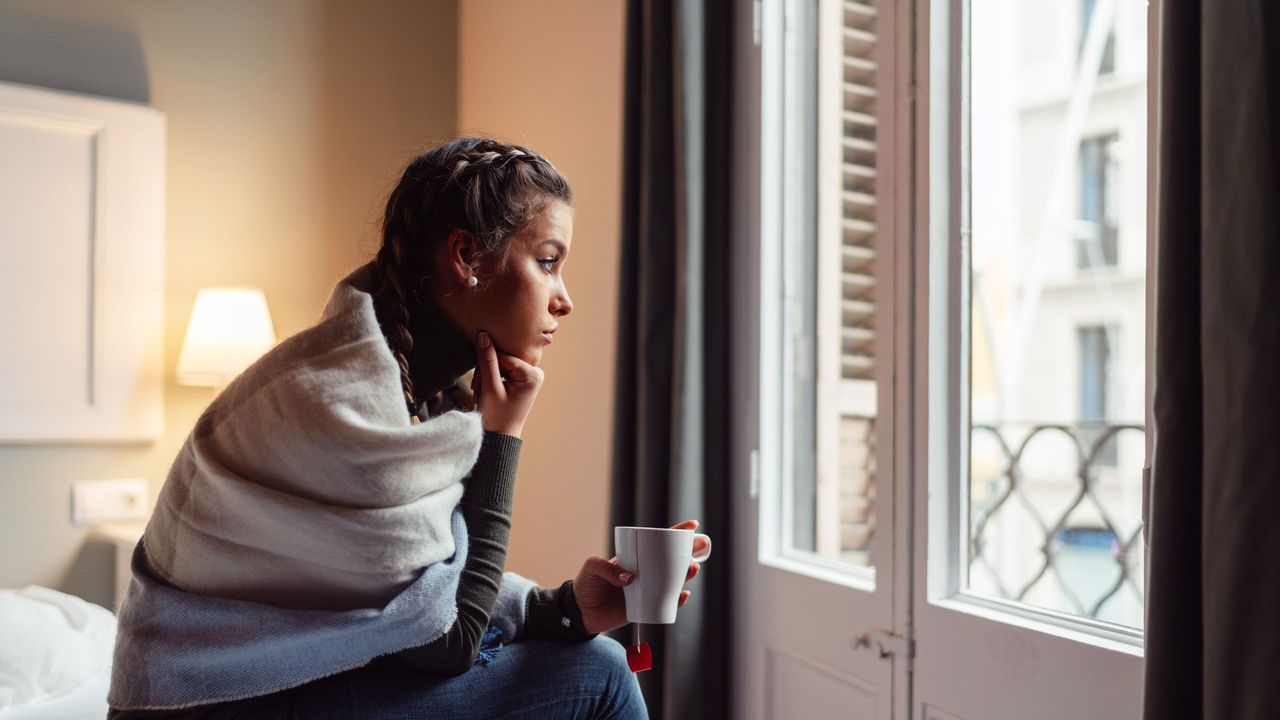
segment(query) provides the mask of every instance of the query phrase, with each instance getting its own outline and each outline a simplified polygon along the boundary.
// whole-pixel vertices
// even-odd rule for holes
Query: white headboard
[[[0,442],[83,442],[155,440],[163,425],[164,195],[165,119],[161,112],[147,106],[0,82]]]

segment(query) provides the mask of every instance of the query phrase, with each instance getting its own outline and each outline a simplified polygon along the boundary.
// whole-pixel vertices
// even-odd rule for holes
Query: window
[[[1115,77],[1103,87],[1079,57],[1069,32],[1048,3],[1013,24],[996,9],[974,1],[970,6],[969,157],[960,181],[972,217],[967,251],[952,251],[967,262],[968,285],[961,296],[968,305],[967,342],[947,351],[967,354],[968,370],[960,379],[966,411],[968,513],[965,593],[1134,628],[1142,627],[1141,488],[1144,451],[1146,286],[1145,161],[1147,91],[1143,77]],[[1083,18],[1129,13],[1123,47],[1145,46],[1144,24],[1133,20],[1142,5],[1093,0],[1084,4]],[[1109,50],[1096,73],[1110,68]]]
[[[869,644],[857,647],[830,628],[855,623],[861,633],[884,632],[907,614],[894,609],[910,600],[897,579],[909,577],[902,541],[895,464],[903,446],[893,441],[907,353],[896,353],[904,330],[894,312],[895,291],[908,266],[896,249],[894,231],[907,209],[894,178],[906,179],[906,153],[894,151],[908,137],[909,112],[900,101],[909,66],[896,61],[903,51],[906,5],[890,0],[763,0],[739,17],[739,33],[750,29],[760,62],[756,63],[749,45],[741,55],[743,123],[734,125],[759,141],[759,165],[745,156],[743,202],[735,203],[745,240],[757,226],[759,242],[735,244],[734,260],[742,270],[737,307],[754,314],[757,332],[737,332],[742,351],[734,356],[734,373],[750,376],[755,397],[734,419],[750,480],[745,489],[758,514],[740,540],[746,553],[755,542],[755,562],[746,562],[744,579],[756,600],[743,613],[746,678],[740,683],[742,707],[762,707],[772,717],[802,717],[818,708],[842,708],[859,717],[887,720],[895,698],[907,698],[901,678],[907,663],[889,661]],[[759,135],[751,127],[752,84],[759,88]]]
[[[741,441],[757,507],[756,562],[745,564],[754,598],[741,623],[749,657],[742,695],[771,716],[799,716],[818,708],[840,708],[857,717],[1041,717],[1049,697],[1062,717],[1133,717],[1140,702],[1142,619],[1141,471],[1145,437],[1147,142],[1146,46],[1160,0],[1097,0],[1094,31],[1078,50],[1080,6],[1042,0],[1027,3],[762,0],[748,23],[759,49],[760,147],[759,208],[740,203],[745,229],[758,219],[760,244],[741,267],[760,282],[742,289],[743,304],[758,303],[758,333],[741,333],[759,409],[743,413]],[[1078,271],[1085,219],[1097,224],[1098,271]],[[1116,32],[1120,72],[1097,82],[1109,33]],[[1114,442],[1113,460],[1085,462],[1081,446]],[[1070,691],[1082,676],[1091,682],[1086,692]]]
[[[1105,26],[1107,30],[1106,43],[1097,72],[1100,75],[1112,74],[1115,70],[1115,36],[1114,25],[1108,17]],[[1098,0],[1081,0],[1080,37],[1078,53],[1082,58],[1084,52],[1084,48],[1094,15],[1099,8]]]
[[[1088,268],[1117,265],[1118,246],[1117,191],[1119,184],[1116,160],[1112,150],[1117,139],[1114,134],[1086,139],[1080,145],[1080,220],[1077,238],[1076,268]]]
[[[789,548],[847,568],[869,569],[875,532],[877,381],[877,334],[878,144],[877,7],[869,2],[797,2],[792,20],[796,39],[783,118],[795,174],[787,182],[786,223],[793,235],[783,242],[788,304],[783,311],[789,363],[785,431],[790,446],[790,507],[787,513]]]
[[[1162,0],[1096,0],[1083,50],[1077,49],[1080,6],[1047,0],[1007,3],[962,0],[928,3],[926,118],[918,140],[927,150],[927,183],[915,183],[926,211],[918,214],[915,250],[927,275],[916,282],[915,327],[920,328],[915,379],[927,409],[912,420],[925,479],[912,492],[922,520],[912,527],[924,588],[911,608],[917,661],[911,678],[912,714],[954,718],[1133,717],[1141,714],[1143,577],[1142,506],[1147,408],[1147,218],[1152,217],[1146,181],[1150,96],[1144,72]],[[1107,175],[1105,194],[1116,229],[1116,266],[1081,273],[1074,267],[1079,244],[1081,146],[1088,139],[1115,136],[1106,153],[1120,171]],[[1088,462],[1081,450],[1096,428],[1117,444],[1114,467]],[[1099,82],[1106,32],[1114,17],[1118,73]],[[1103,422],[1085,420],[1085,401],[1106,414]],[[1093,375],[1088,392],[1081,387],[1081,369]]]
[[[1101,327],[1084,327],[1079,329],[1079,339],[1081,362],[1081,420],[1094,422],[1106,419],[1106,386],[1107,374],[1106,370],[1110,357],[1105,329]]]
[[[1082,449],[1088,466],[1086,472],[1095,472],[1094,464],[1115,467],[1117,461],[1116,442],[1105,434],[1105,424],[1109,419],[1108,402],[1111,356],[1108,327],[1091,326],[1078,329],[1080,357],[1080,418],[1082,422]]]

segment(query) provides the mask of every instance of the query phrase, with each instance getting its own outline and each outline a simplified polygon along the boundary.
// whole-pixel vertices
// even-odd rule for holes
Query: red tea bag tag
[[[626,654],[629,667],[633,673],[650,670],[652,667],[652,654],[649,644],[647,642],[636,645],[631,645],[626,648]]]

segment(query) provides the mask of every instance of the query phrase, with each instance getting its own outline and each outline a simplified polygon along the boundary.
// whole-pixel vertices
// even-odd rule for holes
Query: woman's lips
[[[552,333],[545,331],[541,333],[545,340],[549,345],[553,340]]]

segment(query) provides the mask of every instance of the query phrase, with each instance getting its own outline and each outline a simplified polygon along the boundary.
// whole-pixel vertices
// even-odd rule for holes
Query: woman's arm
[[[400,651],[398,655],[415,667],[434,674],[458,675],[466,672],[473,664],[497,597],[505,566],[510,529],[515,479],[522,442],[520,438],[496,432],[485,431],[478,459],[465,488],[461,506],[468,531],[468,550],[456,594],[458,617],[445,634],[430,643]]]
[[[573,580],[566,580],[563,584],[555,588],[534,587],[529,593],[526,606],[526,616],[522,638],[537,639],[550,639],[575,642],[587,641],[595,637],[597,633],[588,633],[585,629],[581,613],[573,593]]]

